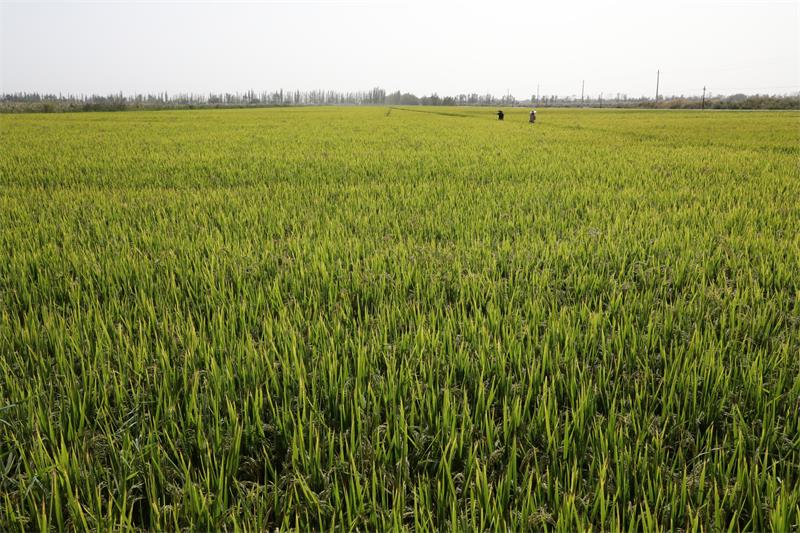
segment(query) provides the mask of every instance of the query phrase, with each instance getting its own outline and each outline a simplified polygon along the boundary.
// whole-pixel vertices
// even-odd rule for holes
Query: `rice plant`
[[[535,126],[527,124],[527,110],[509,110],[501,123],[491,109],[375,107],[143,112],[0,116],[0,530],[548,530],[796,530],[800,525],[800,116],[793,112],[730,113],[542,110]]]

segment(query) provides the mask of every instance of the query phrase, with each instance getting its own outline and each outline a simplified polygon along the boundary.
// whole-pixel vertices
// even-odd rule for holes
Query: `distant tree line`
[[[343,92],[328,90],[296,91],[286,91],[282,89],[272,92],[265,91],[257,92],[251,90],[243,93],[212,93],[206,94],[184,93],[170,94],[166,92],[145,94],[125,95],[121,93],[108,95],[88,95],[24,93],[13,93],[0,95],[0,112],[58,112],[81,111],[112,111],[146,109],[172,109],[195,108],[277,106],[331,105],[384,105],[387,93],[379,87],[366,91]]]
[[[785,110],[800,110],[800,95],[796,94],[792,95],[753,95],[737,94],[733,95],[679,96],[659,96],[658,100],[651,97],[632,97],[622,94],[618,94],[605,98],[601,95],[582,98],[574,96],[544,96],[539,98],[533,96],[521,104],[542,107],[577,107],[600,108],[631,108],[654,109],[727,109],[756,110],[760,109]]]
[[[476,93],[468,94],[461,94],[454,96],[445,96],[441,97],[436,93],[426,96],[419,97],[410,93],[402,93],[400,90],[386,95],[384,105],[424,105],[465,106],[482,106],[505,105],[511,106],[521,104],[512,96],[496,97],[491,94],[486,94],[480,95]]]
[[[631,97],[621,93],[605,98],[601,95],[580,97],[574,95],[566,96],[555,95],[533,96],[529,99],[519,100],[511,95],[497,97],[490,94],[479,95],[475,93],[441,97],[435,93],[429,96],[418,97],[414,94],[397,91],[386,95],[384,105],[435,105],[484,106],[568,107],[613,108],[706,109],[800,109],[800,95],[753,95],[737,94],[733,95],[679,96],[659,96],[658,100],[651,97]]]
[[[729,96],[719,96],[708,98],[702,103],[700,97],[674,97],[670,99],[658,102],[654,107],[673,109],[698,109],[702,105],[707,109],[749,109],[753,110],[762,109],[786,109],[800,109],[800,96],[752,95],[737,94]]]
[[[343,105],[386,105],[409,106],[418,105],[439,106],[509,106],[562,107],[691,109],[800,109],[800,95],[751,95],[659,96],[658,100],[646,97],[630,97],[620,93],[610,96],[597,95],[588,97],[548,95],[540,96],[534,95],[529,99],[519,100],[509,94],[499,97],[489,94],[460,94],[453,96],[440,96],[436,93],[422,96],[400,91],[389,93],[378,87],[365,91],[342,92],[330,90],[294,91],[255,91],[200,94],[190,93],[169,93],[90,95],[23,93],[0,94],[0,112],[45,112],[112,111],[146,109],[177,109],[243,107]]]

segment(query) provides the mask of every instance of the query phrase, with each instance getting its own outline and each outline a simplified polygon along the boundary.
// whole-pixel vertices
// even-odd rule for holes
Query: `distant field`
[[[525,109],[508,110],[504,123],[496,120],[493,109],[377,107],[102,113],[0,116],[0,531],[55,529],[416,529],[768,530],[800,529],[800,114],[796,112],[676,112],[541,109],[532,128]]]

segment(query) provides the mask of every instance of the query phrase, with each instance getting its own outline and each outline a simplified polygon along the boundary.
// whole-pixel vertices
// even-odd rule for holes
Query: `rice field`
[[[502,123],[491,109],[370,107],[179,111],[0,116],[0,531],[59,530],[614,530],[797,531],[800,520],[800,112],[683,112],[540,109],[535,127],[527,123],[527,109],[508,109]]]

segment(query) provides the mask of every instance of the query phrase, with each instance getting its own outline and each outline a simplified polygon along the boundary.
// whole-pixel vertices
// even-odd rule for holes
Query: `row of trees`
[[[718,96],[702,99],[698,97],[676,97],[658,102],[654,107],[672,109],[697,109],[702,107],[706,109],[774,109],[779,110],[800,109],[800,95],[789,96],[773,95],[750,95],[739,94],[728,96]]]
[[[685,109],[699,108],[718,109],[800,109],[800,95],[754,95],[676,96],[653,98],[642,97],[634,98],[619,94],[604,98],[602,94],[593,97],[561,96],[556,95],[534,96],[526,100],[517,100],[511,94],[499,97],[489,94],[460,94],[453,96],[439,96],[436,92],[426,97],[398,91],[387,94],[381,87],[365,91],[344,92],[328,90],[256,92],[251,90],[243,93],[216,93],[204,94],[186,93],[168,94],[167,92],[129,95],[121,93],[106,95],[14,93],[0,95],[0,112],[109,111],[135,109],[160,109],[214,107],[286,106],[305,105],[423,105],[576,107],[662,108]]]
[[[12,93],[0,95],[0,112],[26,111],[37,112],[76,111],[110,111],[132,109],[156,109],[214,107],[287,106],[298,105],[383,105],[386,100],[386,91],[380,88],[374,88],[367,91],[342,92],[329,90],[295,91],[255,91],[200,94],[194,93],[156,93],[125,95],[121,93],[106,95],[93,94],[89,95],[24,93]]]
[[[401,91],[397,91],[386,95],[384,105],[443,105],[447,106],[458,105],[465,106],[469,105],[480,106],[506,105],[510,106],[522,104],[510,95],[498,98],[490,94],[480,95],[476,93],[468,94],[459,94],[455,96],[440,96],[436,93],[426,96],[419,97],[411,93],[401,93]]]
[[[777,110],[800,109],[800,95],[769,95],[765,94],[747,95],[743,94],[727,95],[718,95],[692,96],[659,96],[658,100],[646,97],[630,98],[625,95],[616,95],[610,98],[604,98],[602,94],[594,97],[577,98],[573,96],[569,97],[543,97],[538,100],[534,97],[527,103],[544,107],[552,106],[569,107],[647,108],[656,109],[772,109]]]

